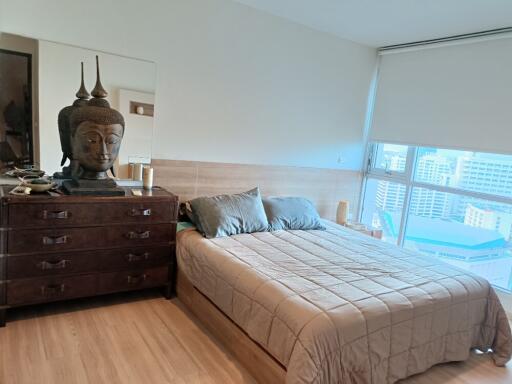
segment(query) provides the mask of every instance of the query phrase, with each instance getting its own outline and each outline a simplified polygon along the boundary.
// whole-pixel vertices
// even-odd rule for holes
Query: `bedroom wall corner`
[[[29,0],[22,2],[2,2],[3,31],[157,62],[158,80],[156,94],[155,132],[153,144],[153,158],[345,169],[359,170],[364,151],[363,130],[367,95],[377,54],[375,49],[324,33],[229,0],[179,0],[150,2],[140,8],[140,2],[133,0],[104,2],[99,0],[91,0],[85,10],[79,3],[60,0],[45,2]]]
[[[155,129],[153,140],[153,159],[174,161],[192,161],[284,167],[298,167],[325,170],[347,171],[350,177],[346,180],[331,179],[331,189],[342,188],[359,178],[365,150],[364,126],[368,92],[377,58],[376,49],[345,40],[229,0],[156,0],[140,6],[137,0],[111,1],[90,0],[85,10],[79,3],[62,0],[10,2],[0,0],[2,4],[2,29],[8,32],[157,62]],[[360,183],[349,188],[358,191],[351,200],[353,208],[358,206]],[[347,196],[332,195],[331,206]],[[59,142],[54,142],[55,150],[59,149]]]

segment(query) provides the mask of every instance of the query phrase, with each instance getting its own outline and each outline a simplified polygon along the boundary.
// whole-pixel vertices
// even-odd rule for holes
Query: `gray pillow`
[[[326,228],[322,223],[319,214],[311,201],[302,197],[268,197],[263,199],[263,203],[269,224],[269,227],[272,231],[284,229],[289,230],[307,230],[316,229],[325,230]]]
[[[207,238],[212,238],[232,235],[242,233],[262,232],[268,230],[268,224],[258,187],[247,192],[230,195],[222,195],[211,197],[201,197],[194,199],[189,202],[192,213],[191,217],[200,231]]]

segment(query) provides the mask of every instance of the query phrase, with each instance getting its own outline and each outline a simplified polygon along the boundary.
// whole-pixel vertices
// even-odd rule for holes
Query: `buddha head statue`
[[[122,115],[110,106],[106,99],[107,93],[101,83],[99,69],[98,56],[96,56],[97,72],[97,79],[95,87],[91,93],[93,97],[87,104],[76,109],[70,115],[70,140],[72,157],[77,163],[80,169],[78,177],[84,179],[100,180],[108,178],[107,173],[109,169],[113,170],[113,165],[118,155],[124,132],[125,121]]]
[[[77,98],[72,105],[65,107],[58,113],[58,124],[59,134],[63,156],[61,162],[61,166],[63,166],[68,158],[72,162],[72,155],[70,131],[70,117],[73,111],[80,107],[87,105],[90,96],[84,85],[84,78],[83,61],[81,64],[81,85],[76,95]]]

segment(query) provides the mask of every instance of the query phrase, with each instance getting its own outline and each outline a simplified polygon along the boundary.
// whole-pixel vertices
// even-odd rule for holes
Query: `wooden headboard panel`
[[[236,193],[245,191],[258,186],[263,196],[273,195],[278,196],[303,196],[312,200],[316,205],[321,216],[331,220],[335,219],[337,205],[339,200],[349,200],[351,204],[351,211],[354,215],[359,200],[361,183],[361,173],[354,171],[297,167],[235,164],[174,160],[153,160],[152,165],[154,169],[155,184],[166,188],[179,196],[181,202],[200,196],[208,196],[227,193]]]

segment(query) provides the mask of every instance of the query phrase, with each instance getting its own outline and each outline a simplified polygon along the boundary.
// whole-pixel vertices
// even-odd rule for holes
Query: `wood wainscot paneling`
[[[155,160],[151,161],[155,172],[155,184],[170,189],[179,196],[181,202],[200,196],[209,196],[221,194],[242,192],[258,186],[264,196],[303,196],[313,200],[321,216],[328,219],[335,220],[337,204],[339,200],[348,200],[351,204],[351,213],[355,216],[360,194],[361,182],[361,173],[356,171],[284,166],[258,165],[172,160]]]

